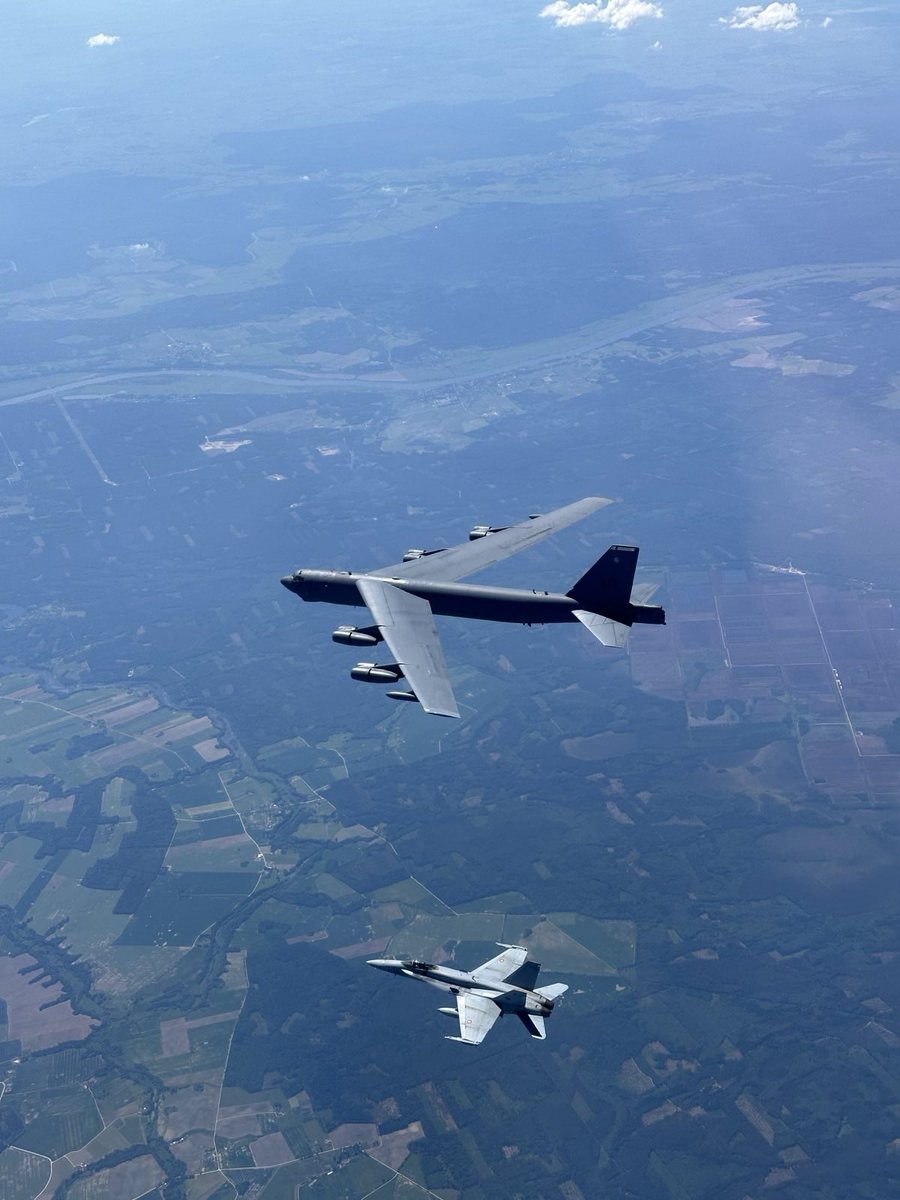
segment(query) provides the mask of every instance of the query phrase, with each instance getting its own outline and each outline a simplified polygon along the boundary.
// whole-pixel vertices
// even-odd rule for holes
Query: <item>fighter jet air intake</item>
[[[515,1013],[533,1038],[545,1039],[544,1020],[552,1013],[557,999],[568,990],[568,984],[556,983],[540,988],[535,987],[541,964],[528,959],[527,948],[505,945],[502,953],[470,972],[413,960],[371,959],[368,964],[391,973],[419,980],[456,995],[456,1007],[439,1008],[441,1013],[458,1018],[460,1033],[448,1039],[471,1044],[480,1044],[497,1019],[506,1013]]]
[[[383,642],[390,653],[385,662],[362,661],[351,669],[352,679],[408,686],[386,693],[394,699],[418,702],[428,714],[460,717],[434,619],[438,615],[524,624],[580,622],[605,646],[623,647],[632,624],[665,624],[664,608],[646,603],[657,585],[633,584],[639,551],[637,546],[613,545],[565,594],[459,583],[457,581],[529,547],[611,503],[607,498],[589,497],[509,527],[476,526],[469,534],[469,541],[450,548],[408,551],[400,563],[364,572],[300,569],[280,580],[284,586],[304,600],[368,608],[373,620],[368,626],[342,625],[332,635],[334,642],[371,650]]]

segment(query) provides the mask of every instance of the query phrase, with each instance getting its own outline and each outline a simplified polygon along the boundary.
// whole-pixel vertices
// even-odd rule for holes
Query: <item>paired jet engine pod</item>
[[[377,645],[382,639],[380,632],[375,627],[369,628],[359,628],[352,626],[341,626],[333,632],[332,639],[335,643],[347,645],[370,646]]]
[[[498,527],[487,525],[476,525],[470,530],[468,535],[469,541],[474,541],[492,534],[504,532],[508,527],[504,526]],[[529,514],[529,520],[534,520],[539,518],[542,514]]]
[[[470,530],[468,535],[469,541],[475,541],[479,539],[495,533],[502,532],[506,527],[495,527],[487,525],[477,525]]]
[[[458,1010],[453,1007],[440,1007],[438,1011],[442,1014],[446,1015],[453,1018],[458,1018]]]
[[[379,683],[395,683],[402,678],[403,673],[399,666],[393,665],[379,665],[368,662],[361,662],[352,668],[350,673],[352,678],[359,681]]]
[[[407,550],[403,556],[402,562],[412,562],[424,557],[443,552],[447,548],[439,548],[427,549],[413,548]]]

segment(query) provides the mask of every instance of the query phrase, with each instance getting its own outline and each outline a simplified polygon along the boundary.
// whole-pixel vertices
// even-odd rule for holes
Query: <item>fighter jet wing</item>
[[[528,952],[526,948],[515,946],[506,946],[501,954],[473,970],[471,974],[478,984],[489,987],[500,987],[505,982],[533,988],[539,969],[539,964],[528,962]],[[519,982],[519,978],[526,967],[534,968],[531,983]],[[529,978],[533,972],[528,971]]]
[[[492,1027],[500,1014],[500,1010],[491,999],[467,992],[461,991],[457,996],[457,1009],[461,1035],[449,1039],[471,1044],[480,1044]]]
[[[459,716],[433,614],[428,601],[397,588],[385,581],[369,578],[362,578],[357,581],[357,587],[377,626],[410,687],[426,712],[451,717]]]
[[[588,497],[558,509],[490,534],[409,562],[396,564],[370,572],[374,576],[392,578],[423,578],[439,581],[454,581],[473,574],[497,562],[534,545],[548,536],[580,520],[612,502],[606,498]]]

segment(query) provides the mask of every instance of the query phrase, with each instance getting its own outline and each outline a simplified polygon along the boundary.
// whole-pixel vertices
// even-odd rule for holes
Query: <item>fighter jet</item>
[[[369,626],[341,625],[331,636],[336,643],[371,649],[384,642],[389,652],[385,662],[361,661],[349,673],[357,681],[395,684],[404,679],[409,689],[387,691],[392,699],[419,702],[427,713],[450,717],[460,717],[435,623],[434,614],[524,624],[581,622],[604,646],[623,647],[633,623],[665,624],[664,608],[646,603],[657,587],[651,584],[633,585],[639,550],[637,546],[613,545],[565,594],[458,583],[462,579],[520,551],[611,503],[607,498],[590,497],[509,527],[477,526],[469,532],[469,541],[450,548],[408,550],[400,563],[364,572],[300,569],[282,578],[280,583],[303,600],[369,608],[373,621]]]
[[[402,976],[419,980],[456,995],[456,1007],[443,1007],[438,1010],[445,1015],[458,1018],[460,1033],[447,1039],[470,1044],[480,1044],[497,1019],[506,1013],[514,1013],[534,1038],[545,1039],[544,1021],[553,1011],[557,999],[568,990],[568,984],[556,983],[540,988],[535,987],[540,968],[539,964],[528,959],[527,948],[497,943],[505,948],[502,953],[469,973],[416,960],[378,959],[369,960],[368,965]]]

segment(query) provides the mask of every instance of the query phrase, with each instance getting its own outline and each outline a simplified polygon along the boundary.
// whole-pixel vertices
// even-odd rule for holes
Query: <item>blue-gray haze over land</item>
[[[254,3],[10,0],[4,27],[0,217],[0,1195],[11,1200],[195,1200],[388,1197],[739,1200],[775,1192],[795,1200],[892,1196],[900,1181],[900,900],[899,369],[900,16],[894,4],[656,0]],[[335,614],[287,595],[278,578],[305,564],[364,572],[413,549],[455,545],[474,524],[507,525],[587,495],[615,503],[482,577],[485,583],[566,592],[610,544],[641,545],[640,583],[659,585],[669,625],[633,629],[627,649],[604,648],[579,626],[519,628],[437,618],[462,721],[440,722],[350,680],[354,651],[331,643]],[[496,942],[520,946],[567,990],[544,1043],[504,1019],[480,1048],[453,1045],[431,995],[364,968],[367,960],[414,960],[465,968],[493,957]]]

